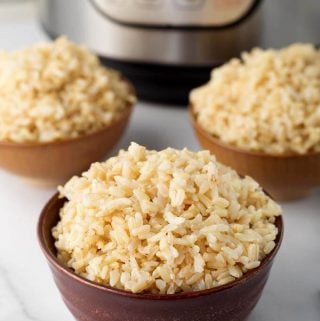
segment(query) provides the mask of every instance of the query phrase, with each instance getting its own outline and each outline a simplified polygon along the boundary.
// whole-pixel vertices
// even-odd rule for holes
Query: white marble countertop
[[[64,305],[56,288],[45,260],[39,248],[36,236],[36,224],[41,209],[50,196],[54,193],[54,189],[42,189],[29,185],[24,181],[10,174],[0,171],[0,317],[0,321],[69,321],[74,320]],[[320,190],[319,188],[312,196],[301,201],[283,204],[285,220],[285,238],[281,249],[276,260],[268,283],[261,299],[248,321],[320,321]],[[195,150],[200,149],[190,126],[186,110],[182,108],[167,107],[148,104],[138,104],[129,127],[114,153],[121,147],[127,147],[130,141],[134,140],[151,148],[159,149],[169,146],[180,148],[185,147]],[[28,9],[25,15],[15,15],[16,19],[1,19],[2,13],[0,6],[0,48],[14,49],[46,38],[32,16],[33,10]]]

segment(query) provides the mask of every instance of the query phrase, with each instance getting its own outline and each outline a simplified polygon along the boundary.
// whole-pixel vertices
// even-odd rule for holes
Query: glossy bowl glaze
[[[225,143],[206,132],[197,122],[192,107],[189,107],[189,112],[193,128],[198,139],[202,147],[211,151],[216,157],[218,161],[227,165],[235,169],[240,175],[249,175],[259,182],[259,184],[265,188],[276,201],[288,201],[304,197],[310,194],[313,188],[320,185],[320,153],[310,153],[302,155],[298,154],[268,154],[261,152],[255,152],[244,150],[234,146]]]
[[[43,252],[48,262],[57,286],[60,291],[64,301],[71,312],[78,321],[201,321],[244,321],[258,302],[268,278],[274,259],[280,247],[283,235],[283,224],[282,217],[277,217],[276,224],[279,231],[276,241],[276,247],[262,262],[259,267],[246,273],[243,277],[231,283],[208,290],[168,295],[144,294],[136,294],[101,285],[87,280],[77,275],[70,269],[63,266],[57,259],[51,230],[59,220],[59,211],[66,200],[58,198],[57,193],[49,201],[43,210],[38,223],[38,238]]]
[[[84,135],[77,138],[54,142],[42,143],[28,143],[0,142],[0,167],[6,170],[29,180],[37,184],[50,185],[54,185],[62,183],[72,176],[79,173],[88,168],[91,163],[102,159],[111,150],[121,137],[129,120],[133,108],[130,104],[120,117],[100,130],[91,134]],[[126,80],[130,86],[133,93],[134,91],[132,85]]]

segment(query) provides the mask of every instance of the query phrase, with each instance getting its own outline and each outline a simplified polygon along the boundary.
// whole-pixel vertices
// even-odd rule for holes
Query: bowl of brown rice
[[[212,151],[221,162],[236,169],[240,174],[252,176],[278,200],[289,200],[305,196],[316,186],[320,184],[320,51],[310,44],[294,44],[288,47],[278,50],[271,49],[267,50],[255,49],[248,53],[243,53],[240,59],[234,59],[222,66],[212,71],[211,78],[207,84],[193,90],[190,94],[190,113],[194,129],[202,146]]]
[[[28,179],[38,182],[53,184],[63,182],[75,174],[80,173],[93,162],[102,159],[112,148],[120,138],[128,122],[135,100],[135,90],[129,81],[116,71],[102,66],[96,56],[83,47],[61,37],[51,43],[42,43],[11,52],[0,52],[0,167]]]
[[[55,281],[68,307],[77,320],[127,320],[131,321],[152,320],[180,321],[191,320],[244,321],[258,301],[268,277],[272,264],[281,244],[283,232],[283,225],[280,206],[272,200],[252,178],[239,176],[235,171],[219,163],[208,151],[192,152],[186,149],[178,150],[170,148],[157,152],[133,143],[128,149],[102,163],[95,163],[80,176],[75,176],[58,189],[59,193],[53,196],[42,211],[38,224],[38,236],[41,247],[53,273]]]

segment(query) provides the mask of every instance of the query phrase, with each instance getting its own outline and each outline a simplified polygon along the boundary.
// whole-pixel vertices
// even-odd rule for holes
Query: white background
[[[0,321],[72,321],[72,317],[65,307],[53,282],[50,272],[39,248],[36,237],[36,224],[41,209],[50,196],[54,193],[54,189],[47,189],[31,186],[26,182],[10,174],[0,171]],[[283,204],[285,220],[285,238],[281,249],[276,260],[268,283],[261,299],[248,321],[320,321],[320,190],[316,190],[312,196],[301,201]],[[128,129],[121,142],[114,151],[122,147],[126,148],[131,140],[145,145],[150,148],[160,149],[169,146],[180,148],[187,147],[193,150],[199,149],[188,120],[188,115],[184,108],[167,107],[148,104],[138,104]],[[7,5],[0,8],[0,48],[11,49],[21,47],[46,38],[36,21],[33,8],[29,5],[21,5],[12,9]]]

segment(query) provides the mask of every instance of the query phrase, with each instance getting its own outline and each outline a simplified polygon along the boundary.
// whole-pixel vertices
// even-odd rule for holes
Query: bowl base
[[[296,200],[301,199],[307,197],[312,193],[311,190],[307,189],[292,190],[287,188],[285,189],[265,188],[276,201],[284,202]]]
[[[55,188],[59,185],[61,185],[65,182],[62,180],[44,180],[33,178],[23,177],[22,180],[23,181],[29,185],[30,185],[37,188],[43,188],[50,189]]]

